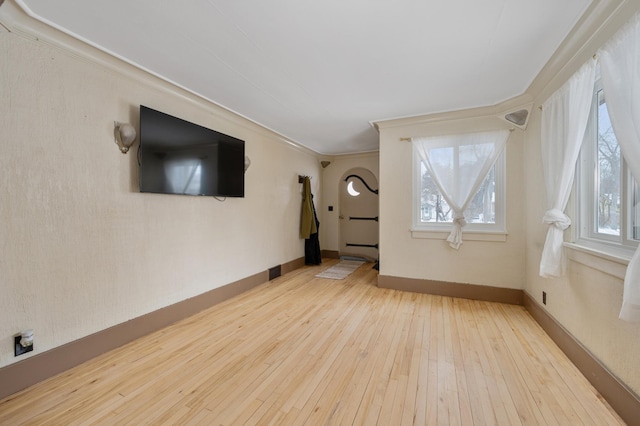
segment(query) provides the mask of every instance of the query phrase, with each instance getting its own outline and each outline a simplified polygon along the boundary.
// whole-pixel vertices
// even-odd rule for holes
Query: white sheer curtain
[[[549,225],[541,258],[539,274],[543,277],[562,276],[566,267],[563,249],[563,233],[571,224],[571,220],[564,212],[571,190],[575,173],[575,166],[587,125],[592,100],[595,75],[595,60],[590,60],[543,104],[541,130],[542,163],[548,204],[548,209],[543,218],[543,222]]]
[[[636,15],[633,19],[616,34],[598,53],[601,69],[601,77],[609,113],[614,131],[625,160],[636,181],[640,181],[640,15]],[[627,268],[625,277],[622,309],[619,316],[621,320],[640,322],[640,247],[635,252]]]
[[[452,248],[458,250],[462,242],[462,229],[466,224],[464,217],[464,212],[503,149],[509,134],[509,130],[496,130],[492,131],[466,134],[419,138],[412,138],[413,145],[420,158],[425,165],[440,192],[454,212],[453,228],[447,240]]]

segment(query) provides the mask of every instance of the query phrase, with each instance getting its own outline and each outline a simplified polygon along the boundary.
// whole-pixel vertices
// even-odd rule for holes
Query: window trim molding
[[[596,220],[594,209],[597,209],[596,189],[594,181],[594,170],[597,165],[598,111],[598,94],[602,89],[598,71],[596,81],[594,85],[592,107],[584,138],[576,168],[576,177],[573,190],[576,203],[573,209],[576,222],[572,236],[572,242],[565,242],[565,246],[571,249],[571,253],[579,252],[582,254],[573,254],[570,259],[618,277],[618,273],[613,274],[608,272],[611,268],[602,266],[603,261],[622,263],[626,266],[637,248],[639,242],[632,239],[631,230],[631,215],[629,210],[632,194],[633,182],[623,157],[620,161],[620,236],[598,233],[595,228]],[[586,263],[580,260],[588,255],[590,260]],[[624,279],[624,273],[620,278]]]
[[[479,231],[474,230],[463,232],[463,241],[507,242],[508,231],[495,231],[491,230]],[[412,239],[425,239],[446,240],[451,231],[451,224],[445,224],[449,225],[449,229],[445,231],[418,229],[414,228],[410,229]]]
[[[624,280],[627,267],[633,253],[629,253],[624,250],[616,251],[602,247],[598,248],[595,246],[588,246],[578,243],[565,242],[563,245],[567,250],[567,258],[572,261],[623,280]]]

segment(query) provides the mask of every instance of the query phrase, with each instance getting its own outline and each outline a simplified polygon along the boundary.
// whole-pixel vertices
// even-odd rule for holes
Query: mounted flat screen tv
[[[139,152],[140,174],[140,191],[152,193],[229,197],[244,197],[244,169],[245,145],[244,141],[147,107],[140,105],[140,148]]]

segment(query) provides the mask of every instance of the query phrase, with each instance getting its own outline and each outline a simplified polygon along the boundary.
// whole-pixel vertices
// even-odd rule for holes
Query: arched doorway
[[[342,177],[339,184],[340,204],[340,256],[349,256],[358,257],[373,261],[378,260],[378,214],[379,210],[378,183],[377,179],[372,172],[364,168],[354,168],[346,172]]]

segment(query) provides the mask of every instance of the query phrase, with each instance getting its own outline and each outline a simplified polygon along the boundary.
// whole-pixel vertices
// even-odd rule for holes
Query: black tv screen
[[[141,105],[140,110],[140,149],[139,153],[140,171],[140,191],[153,193],[233,197],[244,197],[244,141]]]

